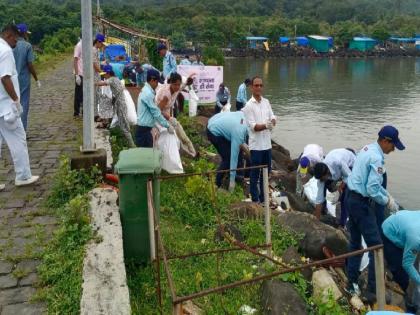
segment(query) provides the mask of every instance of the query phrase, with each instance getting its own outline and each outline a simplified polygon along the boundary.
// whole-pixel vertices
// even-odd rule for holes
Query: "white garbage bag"
[[[231,108],[231,104],[229,103],[226,104],[226,106],[225,104],[221,110],[221,112],[230,112]]]
[[[369,256],[368,252],[367,252],[363,254],[361,262],[359,271],[361,272],[362,271],[368,266],[369,262]],[[367,248],[367,246],[363,237],[362,238],[362,248],[365,249]]]
[[[197,111],[198,103],[199,99],[196,93],[193,89],[190,89],[189,94],[190,95],[189,102],[189,115],[190,117],[194,117],[197,115]]]
[[[180,155],[179,151],[180,147],[180,142],[176,134],[171,134],[165,129],[161,129],[159,137],[157,147],[161,150],[162,154],[162,168],[166,171],[171,174],[177,174],[184,173]]]
[[[127,89],[124,89],[124,94],[126,103],[127,113],[127,119],[130,125],[136,125],[137,121],[137,117],[136,108],[133,100],[130,94]]]
[[[314,176],[303,186],[304,188],[304,194],[308,200],[312,205],[315,205],[316,201],[317,194],[318,190],[318,186],[317,181]]]

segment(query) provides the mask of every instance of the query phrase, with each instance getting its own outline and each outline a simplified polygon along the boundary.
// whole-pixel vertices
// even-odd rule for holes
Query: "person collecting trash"
[[[112,100],[114,115],[116,115],[118,119],[117,124],[119,126],[128,142],[130,148],[136,147],[134,142],[132,136],[130,129],[130,125],[127,116],[127,109],[126,100],[124,94],[124,87],[119,79],[117,78],[112,70],[112,66],[108,65],[104,65],[103,69],[105,81],[101,81],[96,83],[97,86],[109,86],[112,92]]]
[[[302,197],[303,191],[303,186],[312,178],[314,170],[313,169],[316,163],[322,162],[324,158],[323,148],[317,144],[309,144],[304,147],[304,149],[299,159],[299,163],[297,171],[296,180],[296,194]]]

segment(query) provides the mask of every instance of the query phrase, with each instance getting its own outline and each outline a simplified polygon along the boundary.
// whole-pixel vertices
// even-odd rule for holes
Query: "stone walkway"
[[[31,298],[35,292],[38,280],[36,269],[40,262],[39,258],[44,245],[50,237],[56,226],[56,218],[46,214],[42,211],[41,204],[46,197],[51,184],[51,180],[59,165],[59,156],[69,154],[80,146],[82,122],[73,119],[73,91],[74,85],[71,70],[71,59],[58,65],[40,77],[42,85],[40,89],[33,84],[32,90],[29,119],[28,142],[31,165],[33,174],[41,177],[40,182],[32,186],[18,188],[14,186],[14,172],[7,147],[3,145],[0,163],[0,183],[6,183],[6,189],[0,193],[0,315],[11,315],[24,314],[29,315],[42,314],[46,305],[30,302]]]

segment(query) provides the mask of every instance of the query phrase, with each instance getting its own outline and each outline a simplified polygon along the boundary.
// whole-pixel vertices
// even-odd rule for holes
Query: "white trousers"
[[[0,117],[0,151],[3,140],[5,141],[9,149],[11,156],[13,160],[16,177],[17,180],[24,180],[28,179],[32,177],[30,166],[28,151],[26,140],[26,135],[21,119],[19,118],[12,124],[5,122],[4,117]],[[1,157],[1,151],[0,154]]]

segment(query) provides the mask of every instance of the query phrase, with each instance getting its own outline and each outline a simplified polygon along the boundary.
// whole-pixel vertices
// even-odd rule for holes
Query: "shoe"
[[[31,178],[24,180],[15,180],[15,185],[18,186],[24,186],[32,184],[36,182],[37,180],[38,182],[39,176],[32,176]]]
[[[0,184],[0,191],[4,190],[5,188],[5,184]]]
[[[360,296],[361,292],[359,287],[357,283],[349,283],[347,287],[343,290],[349,294],[353,296],[353,295]]]

